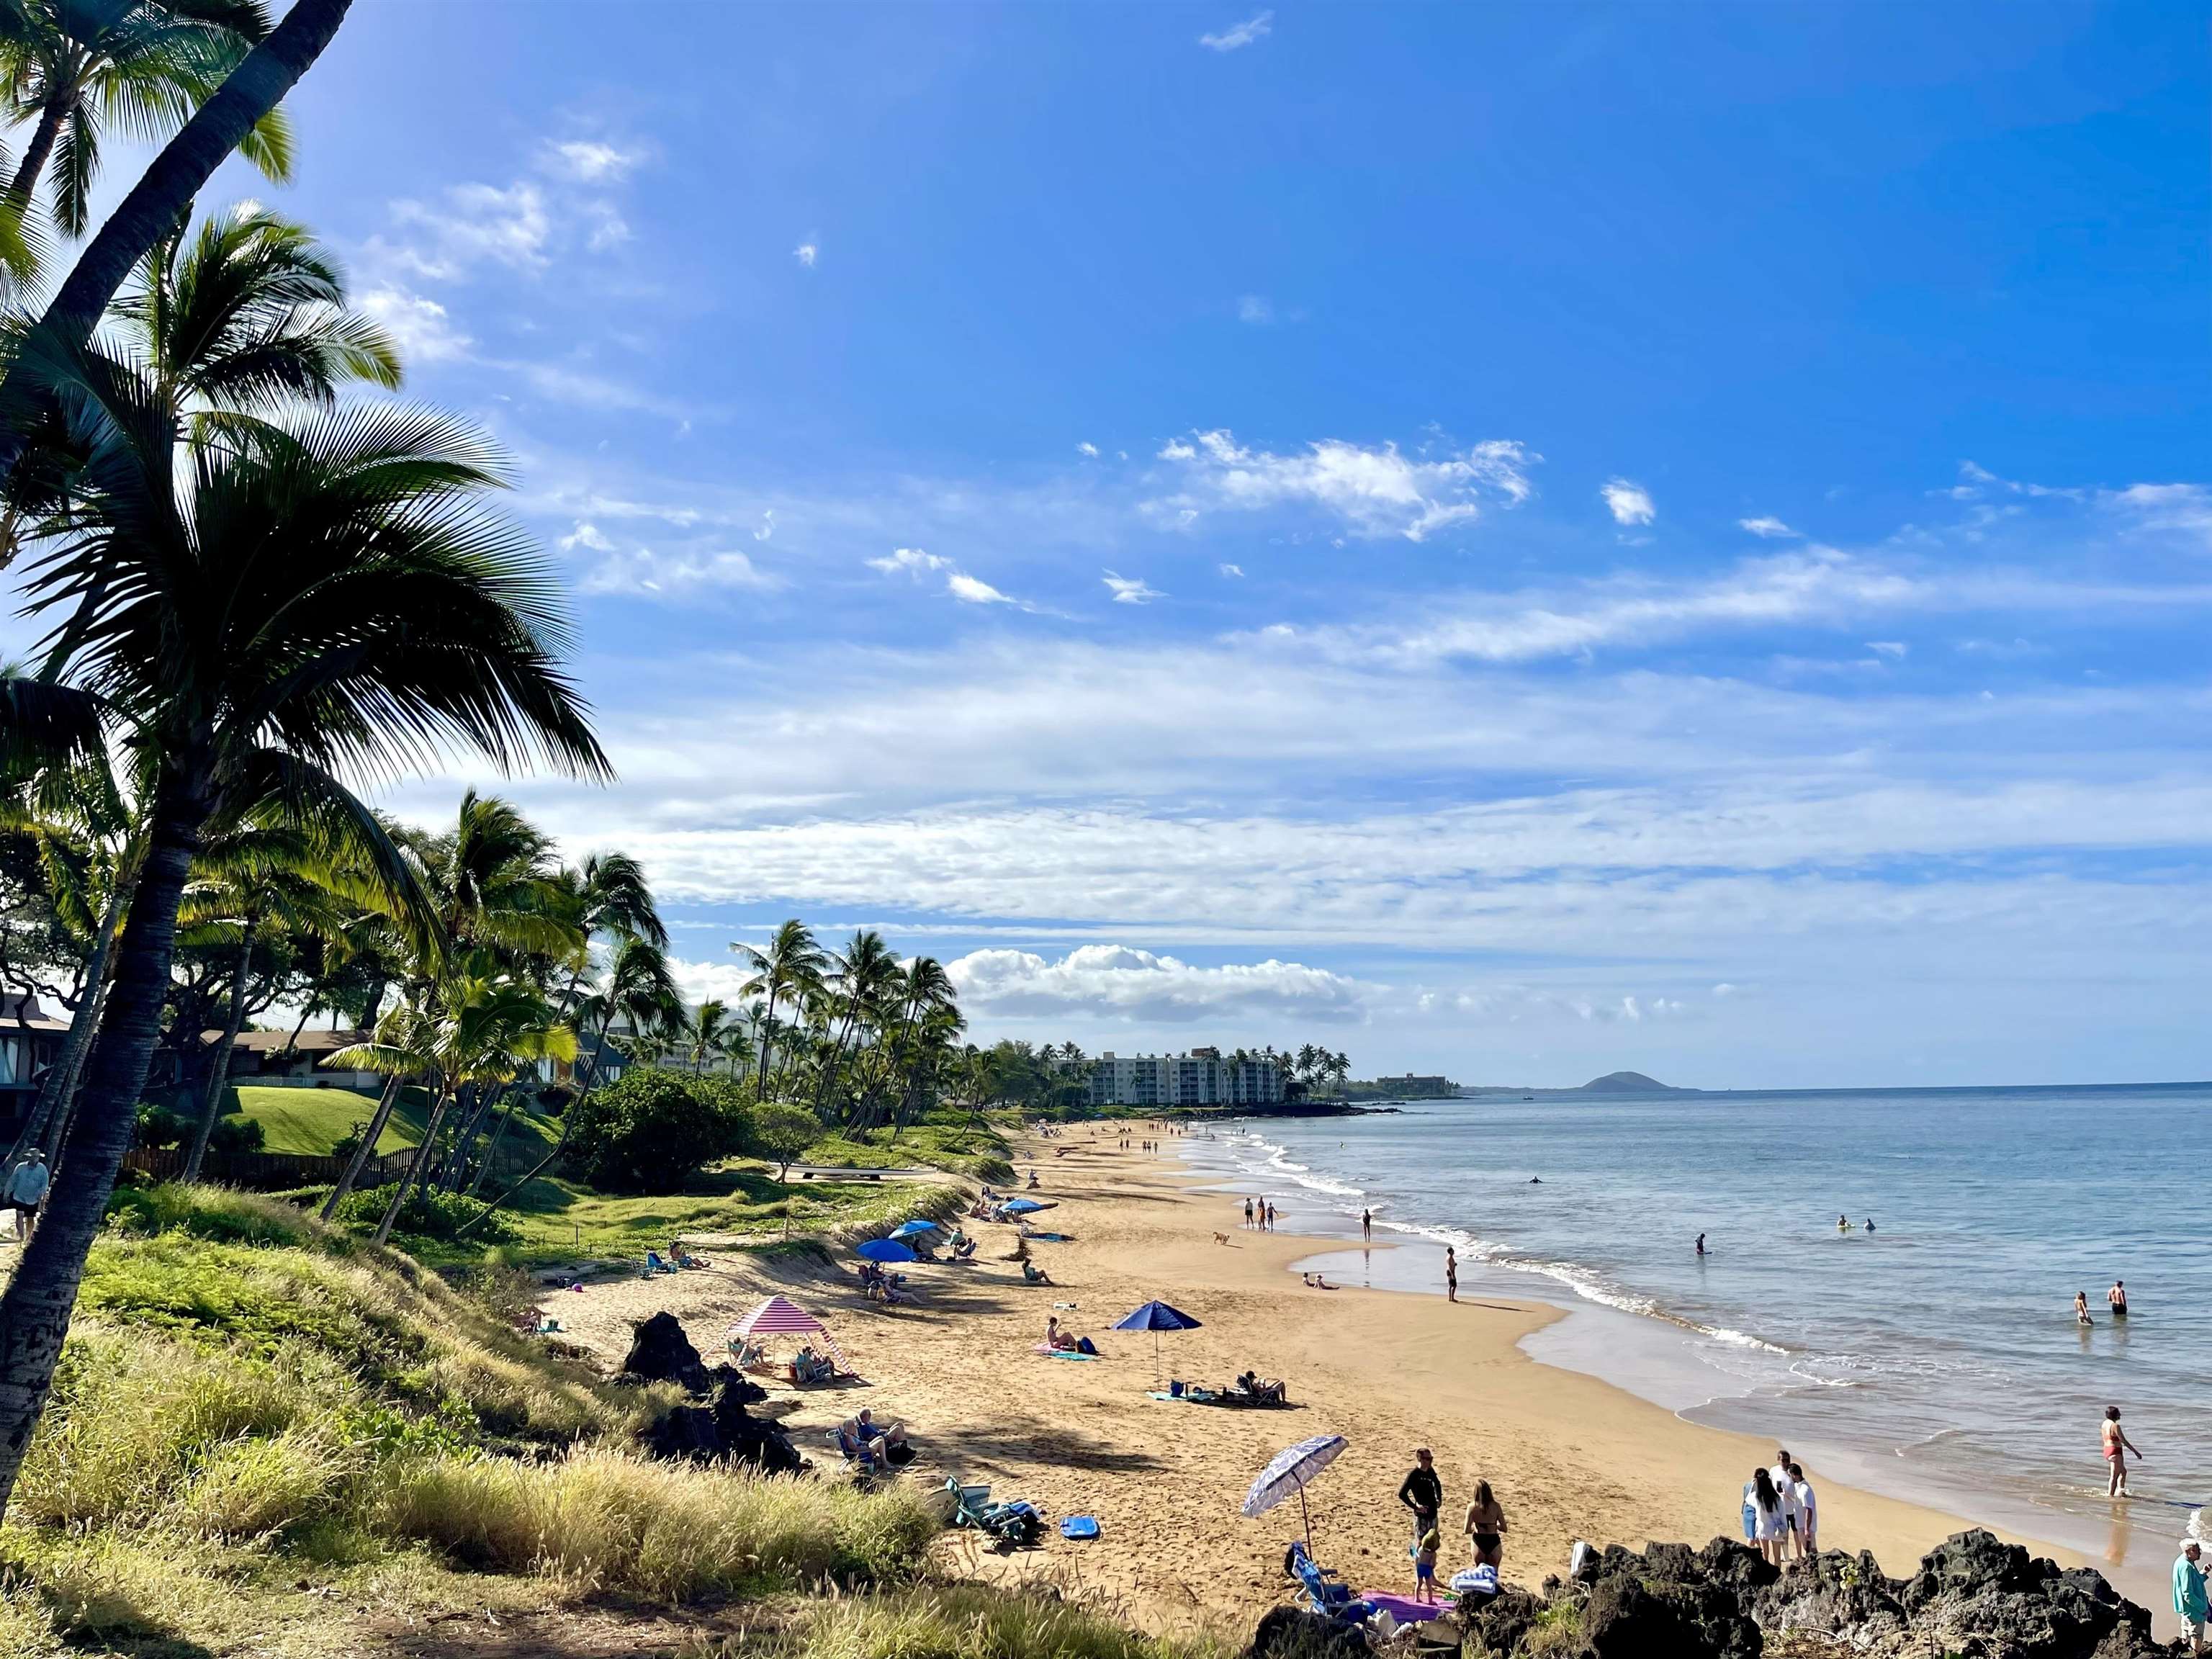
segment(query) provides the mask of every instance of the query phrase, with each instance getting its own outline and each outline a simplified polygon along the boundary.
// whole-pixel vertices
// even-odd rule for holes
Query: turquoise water
[[[1804,1092],[1417,1103],[1392,1116],[1249,1122],[1238,1135],[1179,1145],[1236,1189],[1273,1192],[1288,1230],[1348,1235],[1363,1205],[1375,1210],[1377,1236],[1430,1248],[1327,1257],[1334,1275],[1409,1288],[1441,1288],[1440,1244],[1451,1242],[1462,1257],[1462,1298],[1488,1290],[1589,1310],[1530,1340],[1538,1358],[1604,1375],[1692,1418],[1820,1449],[1838,1477],[1927,1499],[2099,1555],[2165,1562],[2192,1508],[2212,1498],[2212,1414],[2202,1407],[2212,1340],[2212,1085],[2127,1087]],[[2124,1515],[2106,1500],[2096,1430],[2109,1402],[2147,1456]],[[2104,1293],[2117,1276],[2128,1283],[2133,1317],[2115,1327]],[[2069,1306],[2075,1290],[2087,1291],[2096,1323],[2080,1330]],[[1838,1234],[1838,1212],[1877,1227]]]

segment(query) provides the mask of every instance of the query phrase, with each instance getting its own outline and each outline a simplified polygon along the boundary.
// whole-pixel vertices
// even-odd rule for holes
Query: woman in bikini
[[[2110,1467],[2108,1496],[2115,1498],[2131,1496],[2128,1491],[2125,1456],[2132,1454],[2139,1462],[2143,1455],[2127,1437],[2120,1425],[2120,1409],[2115,1406],[2107,1406],[2100,1431],[2103,1454]]]
[[[1505,1515],[1488,1480],[1479,1480],[1466,1516],[1465,1530],[1470,1540],[1476,1565],[1487,1565],[1494,1570],[1501,1568],[1503,1533],[1508,1528]]]
[[[2078,1291],[2074,1304],[2079,1326],[2088,1327],[2094,1323],[2087,1300],[2086,1291]]]

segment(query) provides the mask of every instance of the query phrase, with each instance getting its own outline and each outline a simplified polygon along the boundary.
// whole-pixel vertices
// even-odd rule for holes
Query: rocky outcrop
[[[1718,1538],[1703,1548],[1656,1543],[1638,1553],[1615,1547],[1589,1555],[1574,1580],[1547,1579],[1540,1595],[1512,1588],[1463,1617],[1463,1652],[1472,1659],[1747,1659],[1785,1650],[1795,1657],[1829,1651],[1858,1659],[1918,1659],[1930,1652],[1962,1659],[2150,1659],[2185,1650],[2151,1642],[2149,1613],[2119,1596],[2097,1571],[2063,1569],[1980,1530],[1955,1535],[1927,1556],[1911,1577],[1887,1579],[1870,1555],[1832,1552],[1778,1570],[1747,1547]]]
[[[640,1436],[641,1443],[655,1457],[704,1462],[739,1462],[769,1473],[796,1473],[806,1466],[779,1425],[753,1418],[745,1407],[767,1397],[765,1390],[727,1363],[708,1369],[674,1316],[664,1311],[638,1323],[622,1377],[638,1381],[674,1382],[706,1404],[679,1405],[667,1411]]]

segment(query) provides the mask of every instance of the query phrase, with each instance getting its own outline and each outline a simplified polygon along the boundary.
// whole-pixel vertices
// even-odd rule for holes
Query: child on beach
[[[1431,1605],[1437,1600],[1435,1577],[1436,1561],[1441,1541],[1437,1527],[1432,1522],[1424,1529],[1413,1549],[1417,1599]]]

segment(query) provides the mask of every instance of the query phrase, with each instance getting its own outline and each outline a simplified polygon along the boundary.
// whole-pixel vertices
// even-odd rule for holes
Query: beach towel
[[[1054,1348],[1049,1344],[1040,1343],[1033,1346],[1033,1352],[1050,1357],[1071,1360],[1091,1360],[1103,1357],[1094,1353],[1086,1353],[1075,1350]]]
[[[1099,1524],[1095,1517],[1085,1516],[1073,1516],[1064,1518],[1060,1524],[1060,1530],[1064,1538],[1079,1540],[1094,1539],[1099,1535]]]
[[[1496,1569],[1486,1563],[1458,1571],[1449,1581],[1449,1589],[1455,1595],[1486,1600],[1498,1594],[1499,1588]]]

